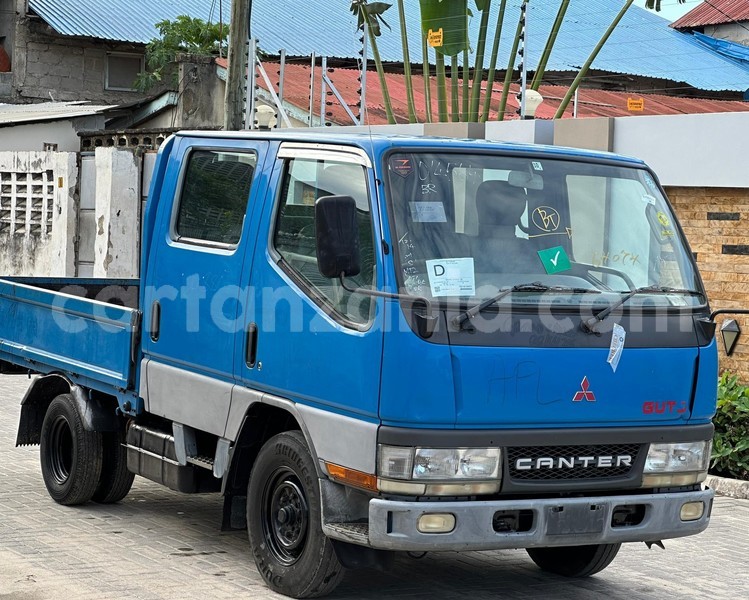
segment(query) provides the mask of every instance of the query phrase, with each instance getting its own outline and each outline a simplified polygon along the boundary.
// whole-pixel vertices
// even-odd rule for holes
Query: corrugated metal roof
[[[578,116],[582,118],[589,117],[612,117],[646,115],[690,114],[749,111],[749,102],[683,98],[654,94],[646,94],[588,89],[581,89],[579,93]],[[302,112],[307,112],[309,103],[309,88],[310,66],[291,63],[286,66],[284,85],[284,100],[300,108]],[[328,75],[354,114],[358,112],[356,105],[358,100],[359,70],[335,68]],[[402,74],[388,73],[386,77],[396,119],[399,123],[408,123],[405,78]],[[367,79],[367,98],[369,122],[374,125],[387,123],[379,81],[372,72]],[[538,109],[537,118],[552,119],[568,88],[561,86],[541,85],[540,92],[545,100]],[[414,91],[419,122],[426,122],[423,79],[419,76],[414,76]],[[344,108],[334,99],[333,104],[325,109],[333,115],[328,119],[338,125],[352,125],[351,121]],[[516,95],[520,89],[513,83],[506,110],[506,118],[515,119],[518,106]],[[501,83],[494,88],[489,121],[496,120],[501,91]],[[632,112],[627,108],[630,99],[644,99],[643,112]],[[264,63],[267,73],[277,72],[277,63]],[[432,96],[433,114],[437,115],[437,103],[432,80],[433,92]],[[320,70],[318,65],[315,74],[319,94]],[[564,115],[567,119],[572,116],[572,105]],[[215,61],[222,67],[226,68],[226,59]],[[267,89],[264,80],[259,76],[258,84]],[[319,103],[315,109],[319,114]]]
[[[745,0],[711,0],[708,2],[704,2],[693,9],[671,24],[671,27],[678,29],[683,29],[722,24],[737,21],[749,21],[749,1]]]
[[[139,43],[147,43],[159,35],[155,23],[165,19],[172,20],[181,15],[188,15],[216,23],[219,19],[219,0],[114,0],[106,2],[99,0],[29,0],[29,8],[39,16],[60,34]],[[224,22],[228,22],[230,17],[230,0],[222,2]]]
[[[50,102],[35,104],[0,104],[0,126],[23,123],[58,120],[95,115],[113,107],[89,105],[83,102]]]
[[[637,75],[683,82],[698,89],[743,91],[749,89],[749,70],[712,52],[688,36],[669,28],[668,22],[651,11],[632,6],[593,64],[593,68],[626,75]],[[253,30],[264,50],[273,53],[284,47],[289,55],[308,56],[313,52],[338,57],[356,57],[359,49],[358,34],[346,0],[323,3],[306,0],[253,0]],[[621,7],[621,0],[587,0],[570,4],[548,67],[551,71],[576,71],[584,62]],[[536,67],[560,4],[559,0],[528,3],[527,52],[529,69]],[[384,14],[392,29],[384,28],[378,43],[383,61],[402,61],[398,14],[395,5]],[[407,24],[412,62],[421,62],[419,0],[405,0]],[[504,36],[500,49],[499,67],[504,68],[508,62],[510,46],[519,15],[520,0],[510,0],[503,25]],[[488,36],[493,37],[500,2],[493,2]],[[477,27],[474,22],[470,30],[475,37]],[[472,39],[472,48],[476,48],[476,39]]]
[[[593,68],[623,75],[636,75],[682,82],[699,89],[744,91],[749,89],[749,69],[711,51],[692,38],[668,27],[668,22],[650,11],[633,5],[593,64]],[[306,0],[253,0],[252,30],[264,52],[275,53],[284,48],[290,56],[306,57],[312,53],[340,58],[350,58],[354,67],[360,47],[355,19],[349,11],[350,0],[329,0],[318,2]],[[212,7],[215,22],[218,3],[214,0],[115,0],[105,3],[93,0],[29,0],[30,6],[60,33],[141,42],[147,42],[157,34],[153,22],[186,14],[207,19]],[[586,2],[571,2],[548,67],[551,71],[577,71],[622,6],[621,0],[586,0]],[[536,67],[559,6],[559,0],[530,3],[528,8],[527,47],[528,64],[531,69]],[[392,29],[384,28],[378,43],[383,61],[402,62],[402,55],[397,8],[393,6],[384,14]],[[405,0],[407,25],[412,63],[421,62],[419,0]],[[500,48],[499,69],[507,65],[511,39],[518,20],[520,0],[510,0],[505,17],[503,43]],[[493,2],[489,32],[490,40],[495,28],[499,2]],[[224,1],[224,12],[228,18],[229,0]],[[470,30],[475,37],[477,27],[474,22]],[[472,48],[476,48],[476,40],[472,39]]]

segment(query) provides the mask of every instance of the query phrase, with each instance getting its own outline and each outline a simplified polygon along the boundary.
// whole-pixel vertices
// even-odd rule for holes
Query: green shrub
[[[714,419],[715,429],[715,436],[713,442],[711,473],[721,476],[749,480],[749,387],[743,385],[738,382],[738,377],[726,372],[719,378],[718,389],[717,412]]]

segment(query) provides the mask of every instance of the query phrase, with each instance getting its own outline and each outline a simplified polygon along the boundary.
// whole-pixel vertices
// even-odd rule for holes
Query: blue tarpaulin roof
[[[694,37],[701,43],[718,53],[722,55],[742,63],[749,67],[749,47],[735,42],[719,39],[702,34],[698,32],[693,32]]]
[[[668,22],[652,12],[633,5],[592,65],[594,69],[616,74],[651,77],[686,83],[700,90],[749,90],[749,68],[709,48],[692,36],[668,28]],[[349,10],[350,0],[253,0],[252,32],[258,39],[262,50],[274,54],[283,48],[290,56],[308,56],[313,52],[330,57],[356,59],[360,46],[355,19]],[[218,0],[114,0],[105,3],[95,0],[29,0],[29,7],[61,34],[148,43],[156,34],[155,22],[182,14],[218,21]],[[571,2],[547,69],[551,71],[577,71],[623,5],[623,0],[588,0]],[[561,0],[540,0],[528,4],[527,43],[528,67],[532,70],[537,64]],[[403,61],[397,9],[394,5],[383,15],[392,29],[384,28],[378,44],[383,61]],[[505,17],[498,69],[505,69],[518,18],[520,0],[509,0]],[[405,0],[412,63],[421,62],[419,0]],[[486,63],[489,57],[500,1],[493,0]],[[470,27],[475,50],[478,12],[471,0],[474,17]],[[230,0],[223,0],[224,20],[229,18]]]

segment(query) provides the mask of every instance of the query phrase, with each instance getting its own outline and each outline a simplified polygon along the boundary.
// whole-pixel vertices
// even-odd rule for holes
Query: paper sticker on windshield
[[[684,297],[676,295],[667,295],[666,297],[669,301],[672,306],[677,307],[684,307],[688,306],[688,302]]]
[[[654,206],[656,203],[656,198],[650,195],[646,194],[642,196],[642,200],[648,204]]]
[[[473,258],[454,258],[452,259],[438,259],[426,261],[428,277],[433,297],[456,296],[475,296],[475,285],[474,262]]]
[[[616,371],[622,355],[626,337],[626,332],[624,328],[618,324],[613,324],[612,337],[607,362],[615,373]]]
[[[532,164],[532,168],[536,171],[543,171],[543,168],[542,163],[537,161],[534,161],[530,164]]]
[[[570,260],[565,250],[562,246],[559,246],[551,248],[537,251],[540,258],[547,273],[552,274],[568,270],[571,268]]]
[[[414,170],[412,160],[409,158],[391,158],[390,163],[391,170],[402,177],[405,178],[411,175]]]
[[[442,223],[447,222],[447,220],[444,206],[442,202],[410,202],[411,218],[413,222],[432,223]]]
[[[664,227],[669,227],[671,223],[667,214],[663,212],[658,212],[657,215],[657,219],[660,224]]]

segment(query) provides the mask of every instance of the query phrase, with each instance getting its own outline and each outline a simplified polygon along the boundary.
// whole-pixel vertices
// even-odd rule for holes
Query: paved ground
[[[73,508],[60,507],[48,497],[39,472],[37,448],[14,448],[19,402],[28,382],[24,377],[0,377],[0,600],[209,599],[250,599],[283,598],[266,590],[252,562],[245,533],[220,533],[221,499],[214,495],[192,496],[177,494],[138,477],[130,495],[122,503],[106,507],[94,504]],[[492,598],[661,600],[667,598],[688,599],[749,599],[749,501],[720,498],[716,503],[710,528],[700,536],[666,542],[666,551],[637,544],[625,545],[614,563],[600,575],[578,582],[540,573],[523,551],[429,555],[420,561],[403,556],[388,574],[371,571],[349,572],[333,599],[368,599],[385,598],[482,600]]]

